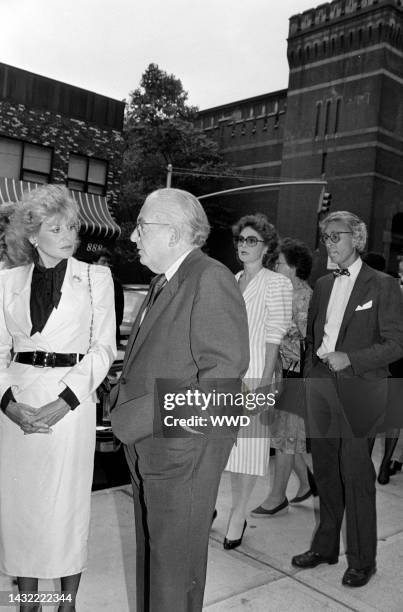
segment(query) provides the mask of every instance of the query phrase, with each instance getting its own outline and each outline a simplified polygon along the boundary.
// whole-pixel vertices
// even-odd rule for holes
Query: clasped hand
[[[346,368],[351,365],[350,360],[347,353],[339,351],[330,352],[325,354],[321,357],[322,360],[328,367],[332,372],[337,372],[342,370]]]
[[[59,398],[44,405],[38,410],[27,404],[19,402],[9,402],[6,411],[7,416],[23,430],[25,434],[40,433],[52,433],[51,426],[58,422],[68,413],[70,409],[67,403],[63,399]]]

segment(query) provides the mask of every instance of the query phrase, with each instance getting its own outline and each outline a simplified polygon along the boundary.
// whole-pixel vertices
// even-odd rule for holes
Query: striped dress
[[[250,361],[249,366],[244,378],[244,382],[250,390],[256,389],[260,383],[264,368],[266,343],[270,343],[280,345],[281,341],[291,324],[292,318],[292,285],[290,280],[281,274],[262,268],[246,287],[243,295],[247,311],[249,331]],[[259,415],[251,417],[250,426],[241,428],[238,437],[237,443],[233,448],[226,467],[228,471],[247,474],[265,476],[268,470],[270,449],[270,441],[267,426],[263,424],[261,419]],[[240,272],[236,275],[237,281],[244,272]]]

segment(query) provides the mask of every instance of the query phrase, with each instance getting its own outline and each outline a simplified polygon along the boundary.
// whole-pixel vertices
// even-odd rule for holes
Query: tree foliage
[[[142,76],[140,86],[131,92],[126,112],[124,129],[126,148],[123,164],[122,189],[121,203],[118,209],[118,215],[121,221],[135,221],[139,209],[145,198],[151,191],[166,185],[167,169],[168,164],[172,164],[174,170],[172,186],[186,189],[197,195],[224,188],[222,179],[205,175],[210,173],[230,175],[234,172],[223,160],[217,143],[195,126],[198,108],[187,103],[188,96],[180,80],[173,75],[168,74],[152,62]],[[201,177],[190,174],[178,174],[175,169],[204,173]]]

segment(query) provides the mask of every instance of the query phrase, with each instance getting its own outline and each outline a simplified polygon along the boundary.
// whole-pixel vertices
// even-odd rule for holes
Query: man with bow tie
[[[133,485],[136,528],[137,612],[202,612],[209,534],[221,475],[236,437],[236,429],[208,427],[210,406],[202,411],[182,400],[196,391],[212,392],[228,382],[238,389],[249,362],[249,342],[246,309],[234,276],[226,267],[204,254],[200,249],[209,234],[208,219],[199,201],[192,194],[176,189],[160,189],[148,196],[141,210],[131,240],[137,244],[141,263],[157,274],[133,327],[128,343],[119,384],[112,392],[112,426],[116,436],[124,442]],[[164,412],[162,384],[172,400],[176,394],[183,419],[176,430],[161,426],[167,416],[172,423],[171,412]],[[193,424],[187,417],[197,417]]]
[[[330,213],[320,224],[322,242],[326,245],[330,259],[339,266],[337,270],[319,279],[315,287],[308,316],[307,337],[308,348],[304,375],[307,379],[308,420],[314,471],[320,502],[320,519],[309,550],[292,558],[292,564],[299,568],[312,568],[322,563],[334,564],[338,562],[341,525],[345,511],[347,538],[346,552],[348,567],[342,579],[344,586],[357,587],[365,585],[376,571],[376,551],[377,539],[375,495],[375,471],[370,457],[368,439],[374,436],[378,425],[382,422],[387,402],[388,364],[403,356],[403,301],[397,280],[364,264],[359,254],[364,250],[367,236],[366,226],[356,215],[345,211]]]

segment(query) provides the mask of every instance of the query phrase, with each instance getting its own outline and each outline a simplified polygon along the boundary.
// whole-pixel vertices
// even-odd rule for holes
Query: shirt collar
[[[361,257],[357,257],[357,258],[347,269],[349,270],[350,274],[350,280],[355,281],[361,269],[362,265],[362,261]]]
[[[187,250],[168,268],[165,273],[165,276],[168,282],[170,280],[179,268],[181,264],[192,250],[193,250],[197,247],[192,246]]]

